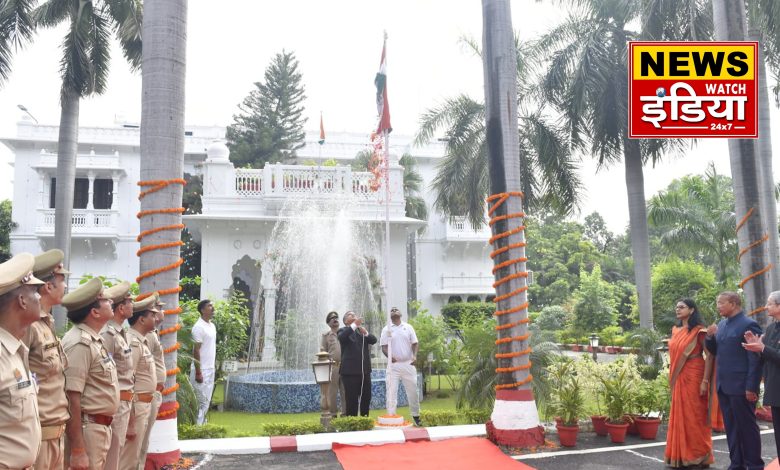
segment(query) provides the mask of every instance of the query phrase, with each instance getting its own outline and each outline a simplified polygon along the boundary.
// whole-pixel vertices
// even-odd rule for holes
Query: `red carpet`
[[[777,458],[770,463],[770,464],[765,467],[766,470],[780,470],[780,464]]]
[[[401,444],[388,444],[376,446],[353,446],[334,443],[333,449],[344,470],[386,469],[425,470],[436,468],[451,470],[472,470],[480,468],[494,470],[500,469],[533,470],[533,468],[514,460],[505,454],[485,438],[461,438],[438,441],[408,442]]]

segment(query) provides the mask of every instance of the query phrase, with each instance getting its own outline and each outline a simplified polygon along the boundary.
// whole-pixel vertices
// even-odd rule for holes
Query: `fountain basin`
[[[320,386],[316,384],[312,370],[278,370],[230,376],[227,378],[225,399],[225,408],[230,410],[257,413],[297,413],[321,411]],[[371,409],[386,409],[386,396],[385,369],[372,370],[371,380],[372,390]],[[399,385],[398,403],[399,407],[408,405],[408,400],[403,386]],[[422,374],[418,371],[418,395],[422,399]]]

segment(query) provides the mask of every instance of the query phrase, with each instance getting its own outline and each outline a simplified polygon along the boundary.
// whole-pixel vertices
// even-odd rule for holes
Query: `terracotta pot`
[[[606,424],[607,430],[612,443],[624,443],[625,441],[626,433],[629,425],[625,423],[619,424],[613,424],[607,421]]]
[[[616,354],[615,347],[611,346],[607,346],[606,348],[606,352],[609,354]]]
[[[657,435],[658,429],[660,425],[661,421],[659,418],[648,418],[638,417],[634,419],[641,439],[650,440],[655,440]]]
[[[628,424],[627,435],[638,435],[639,433],[637,428],[636,421],[638,415],[634,414],[628,414],[624,416],[624,421]]]
[[[558,431],[559,440],[562,447],[574,447],[576,444],[577,437],[579,429],[579,425],[567,426],[560,424],[555,426]]]
[[[575,352],[579,352],[580,350],[580,345],[576,344],[573,344],[571,350]]]
[[[591,416],[594,432],[599,436],[605,436],[608,434],[606,424],[606,416],[594,415],[596,416]]]

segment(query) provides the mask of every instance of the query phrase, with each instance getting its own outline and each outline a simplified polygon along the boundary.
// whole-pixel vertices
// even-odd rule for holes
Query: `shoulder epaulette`
[[[86,331],[82,330],[79,332],[81,333],[80,338],[80,343],[87,344],[85,345],[90,345],[93,341],[92,335]]]

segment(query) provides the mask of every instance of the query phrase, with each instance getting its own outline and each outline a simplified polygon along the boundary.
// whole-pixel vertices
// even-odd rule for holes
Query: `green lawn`
[[[215,410],[208,413],[208,423],[223,426],[228,429],[228,437],[247,436],[259,436],[264,435],[263,425],[271,423],[319,422],[320,412],[285,414],[252,413],[229,411],[219,412]],[[442,389],[450,393],[449,398],[436,398],[438,382],[434,381],[433,386],[429,386],[429,394],[421,403],[421,409],[431,411],[456,410],[454,394],[446,381],[442,379],[441,384]],[[224,388],[222,383],[215,387],[212,401],[215,405],[224,401]],[[408,421],[412,421],[408,406],[398,408],[398,413],[404,416]],[[375,418],[387,411],[380,408],[380,410],[371,410],[369,415]]]

